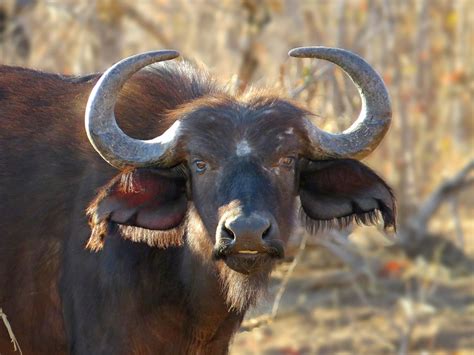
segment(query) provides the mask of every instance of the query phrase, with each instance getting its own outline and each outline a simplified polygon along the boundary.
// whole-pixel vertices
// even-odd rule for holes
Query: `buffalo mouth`
[[[224,242],[219,243],[214,247],[213,256],[215,260],[222,260],[231,269],[237,272],[248,275],[251,274],[264,271],[269,271],[278,259],[284,259],[284,249],[281,243],[275,241],[267,244],[263,250],[239,250],[231,243]]]
[[[271,268],[272,268],[275,261],[275,259],[271,257],[267,254],[257,254],[253,255],[243,254],[232,254],[227,256],[223,259],[224,263],[231,269],[237,272],[248,275],[261,271],[266,271]]]

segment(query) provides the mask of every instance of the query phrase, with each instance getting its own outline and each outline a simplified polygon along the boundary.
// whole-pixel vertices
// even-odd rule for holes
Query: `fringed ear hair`
[[[382,213],[378,210],[370,211],[365,213],[357,214],[325,220],[317,220],[308,216],[302,207],[299,210],[299,218],[302,224],[309,233],[314,235],[318,232],[334,228],[343,229],[354,223],[361,225],[377,225],[381,220],[384,221],[384,228],[387,229],[394,228],[394,225],[389,222],[387,223],[388,219],[382,217]]]
[[[382,220],[385,229],[396,228],[396,207],[394,195],[389,186],[373,171],[361,163],[354,160],[343,159],[328,161],[310,161],[302,169],[300,173],[300,191],[301,207],[299,214],[304,225],[312,234],[320,230],[333,227],[342,228],[352,223],[370,225]]]

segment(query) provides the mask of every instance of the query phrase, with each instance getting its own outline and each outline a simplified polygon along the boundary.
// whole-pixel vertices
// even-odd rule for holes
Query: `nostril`
[[[270,234],[271,229],[271,225],[269,225],[263,233],[262,236],[263,240],[264,239]]]
[[[231,240],[235,240],[235,234],[228,228],[224,225],[222,227],[223,238],[224,237]]]

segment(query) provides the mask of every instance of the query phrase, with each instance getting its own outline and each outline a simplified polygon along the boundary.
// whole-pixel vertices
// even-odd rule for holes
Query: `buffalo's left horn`
[[[118,126],[115,118],[114,109],[120,90],[127,80],[136,72],[142,68],[153,63],[172,59],[179,56],[178,51],[168,50],[141,53],[122,60],[108,69],[97,82],[90,95],[87,104],[85,115],[85,126],[89,140],[98,153],[110,164],[119,169],[127,166],[142,167],[154,165],[160,162],[166,153],[175,143],[180,122],[176,121],[170,128],[161,135],[151,140],[141,140],[132,138],[125,134]]]
[[[319,129],[308,121],[308,129],[312,145],[313,157],[318,159],[331,158],[352,158],[361,159],[367,155],[375,149],[389,128],[391,120],[391,106],[389,96],[383,81],[371,66],[360,57],[353,53],[339,48],[317,47],[300,47],[289,51],[289,56],[304,58],[318,58],[332,62],[342,68],[349,76],[357,87],[361,98],[362,106],[360,114],[356,121],[346,130],[338,134],[333,134]]]

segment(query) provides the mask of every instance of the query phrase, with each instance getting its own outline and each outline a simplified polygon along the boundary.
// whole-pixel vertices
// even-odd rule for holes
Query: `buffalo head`
[[[299,105],[275,96],[255,93],[234,97],[224,92],[216,92],[188,102],[168,112],[169,127],[162,135],[150,140],[141,140],[129,137],[117,126],[114,108],[120,89],[135,72],[151,63],[168,60],[179,56],[175,51],[149,52],[125,59],[107,70],[95,86],[89,98],[86,113],[86,130],[91,143],[100,155],[111,165],[121,170],[120,174],[102,189],[88,210],[93,232],[88,244],[91,249],[100,249],[107,234],[114,230],[123,237],[155,246],[186,245],[193,255],[217,270],[230,294],[229,301],[233,307],[243,308],[252,295],[240,300],[238,287],[246,282],[258,284],[266,278],[276,259],[281,258],[298,210],[310,231],[333,222],[344,224],[352,221],[368,223],[381,216],[386,226],[394,226],[395,205],[391,190],[374,172],[356,160],[365,157],[379,144],[390,124],[391,112],[389,97],[381,78],[363,59],[345,50],[320,47],[306,47],[290,50],[290,56],[326,59],[338,65],[351,77],[359,90],[363,106],[360,115],[350,128],[339,134],[328,133],[313,125],[309,119],[310,113]]]

